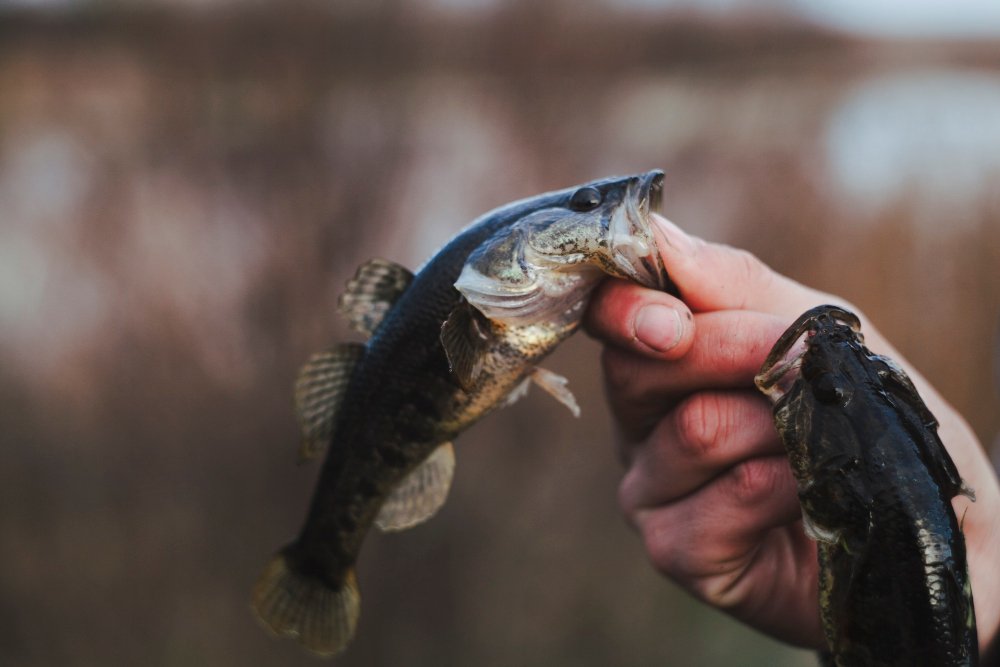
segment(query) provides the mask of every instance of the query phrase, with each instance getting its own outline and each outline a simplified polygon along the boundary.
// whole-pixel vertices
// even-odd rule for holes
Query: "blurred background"
[[[293,643],[271,639],[249,613],[249,589],[264,563],[300,526],[319,466],[295,466],[298,439],[289,387],[308,354],[353,336],[335,312],[336,297],[357,265],[376,254],[414,267],[475,216],[506,201],[600,177],[661,167],[667,174],[663,212],[696,235],[749,248],[784,273],[857,303],[968,419],[985,444],[1000,430],[994,361],[1000,300],[1000,4],[986,2],[757,0],[672,1],[332,0],[328,2],[3,0],[0,11],[0,663],[7,665],[318,665]],[[540,391],[479,424],[458,441],[458,472],[448,504],[434,520],[405,534],[369,537],[359,571],[365,606],[356,640],[337,665],[504,666],[813,665],[814,656],[767,639],[694,602],[652,571],[614,504],[618,480],[595,343],[578,335],[547,364],[568,377],[584,411],[579,421]]]

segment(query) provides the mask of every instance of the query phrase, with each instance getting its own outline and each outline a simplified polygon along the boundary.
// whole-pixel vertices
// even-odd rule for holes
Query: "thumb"
[[[723,244],[707,242],[686,232],[660,215],[651,214],[658,246],[667,273],[678,289],[681,300],[695,313],[725,310],[747,310],[784,317],[789,324],[806,310],[824,303],[838,304],[856,314],[861,320],[867,346],[873,351],[892,357],[906,369],[921,391],[943,401],[929,384],[878,331],[864,313],[845,299],[803,285],[773,270],[750,252]]]
[[[776,272],[748,251],[722,244],[710,243],[689,234],[659,215],[653,214],[654,229],[663,262],[669,276],[678,289],[682,300],[695,312],[722,310],[750,310],[792,317],[822,302],[826,296]]]

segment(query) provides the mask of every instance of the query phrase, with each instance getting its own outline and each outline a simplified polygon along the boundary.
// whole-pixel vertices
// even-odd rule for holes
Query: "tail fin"
[[[331,656],[343,651],[353,635],[360,611],[360,598],[353,569],[349,571],[341,587],[332,587],[320,578],[296,571],[294,559],[289,558],[290,548],[287,547],[270,561],[256,583],[253,592],[252,605],[257,615],[276,635],[293,638],[309,650],[324,656]]]

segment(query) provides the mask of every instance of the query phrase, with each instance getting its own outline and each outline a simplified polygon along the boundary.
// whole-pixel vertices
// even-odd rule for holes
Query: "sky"
[[[868,35],[891,37],[953,37],[957,38],[1000,35],[1000,1],[996,0],[603,0],[603,4],[647,12],[665,9],[681,9],[698,11],[717,16],[723,16],[727,13],[757,9],[767,6],[781,8],[828,26]],[[419,0],[428,5],[459,10],[487,9],[502,5],[505,0]]]
[[[891,205],[908,196],[929,212],[938,215],[944,210],[957,210],[983,193],[993,191],[1000,169],[1000,79],[992,73],[943,70],[919,70],[884,75],[862,81],[845,97],[832,116],[825,137],[826,158],[835,182],[853,202],[876,207]]]
[[[717,16],[768,6],[782,8],[822,24],[862,34],[890,37],[939,37],[970,38],[1000,35],[1000,1],[996,0],[596,0],[595,4],[647,12],[674,9],[694,10]],[[410,0],[415,4],[459,11],[489,10],[504,5],[509,0]],[[98,0],[0,0],[0,7],[25,7],[58,8],[97,4]],[[193,7],[200,6],[254,4],[259,0],[148,0],[157,4]],[[125,7],[131,3],[123,0],[119,3]]]
[[[823,23],[864,34],[888,36],[932,36],[965,37],[994,36],[1000,34],[1000,3],[996,0],[835,0],[792,0],[791,5],[807,16]]]

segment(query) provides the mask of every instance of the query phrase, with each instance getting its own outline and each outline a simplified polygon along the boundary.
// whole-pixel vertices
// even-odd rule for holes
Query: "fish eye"
[[[592,210],[601,204],[602,200],[601,194],[596,188],[590,187],[584,187],[577,190],[570,198],[569,205],[572,210],[579,212],[583,212]]]

